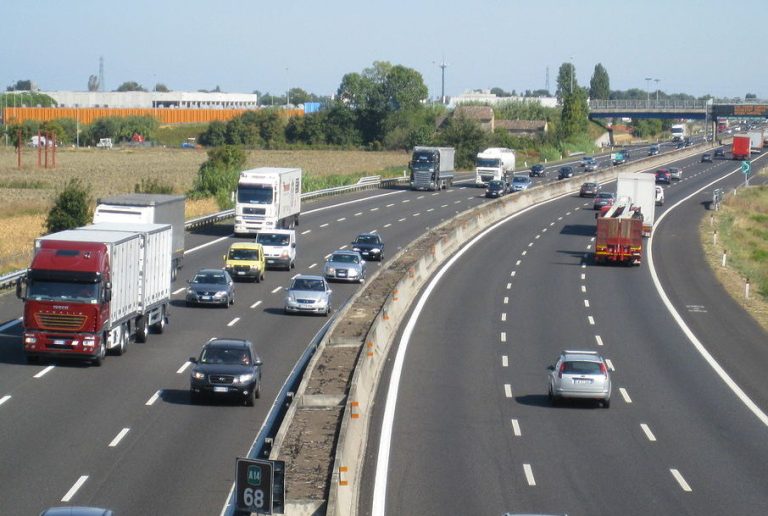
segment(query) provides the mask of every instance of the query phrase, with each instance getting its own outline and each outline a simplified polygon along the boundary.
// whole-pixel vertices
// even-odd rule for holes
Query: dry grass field
[[[17,158],[13,148],[0,147],[0,229],[4,237],[0,240],[0,273],[16,270],[27,266],[35,236],[43,235],[45,217],[56,195],[70,178],[78,177],[91,186],[92,199],[115,194],[132,192],[135,185],[143,179],[156,179],[161,183],[173,185],[175,193],[185,193],[193,184],[199,167],[207,158],[206,151],[171,148],[129,149],[57,149],[56,168],[37,168],[37,150],[27,148],[23,151],[21,171],[17,167]],[[303,169],[305,176],[374,174],[391,167],[407,167],[408,155],[403,152],[383,152],[310,150],[280,151],[253,150],[247,152],[247,164],[249,168],[261,166],[298,167]],[[218,211],[216,204],[208,200],[187,203],[187,218]]]

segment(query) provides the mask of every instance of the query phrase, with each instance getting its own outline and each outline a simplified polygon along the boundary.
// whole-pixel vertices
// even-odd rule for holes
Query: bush
[[[173,186],[166,183],[162,183],[158,178],[142,178],[139,183],[135,184],[134,189],[135,193],[167,194],[172,194],[174,191]]]
[[[78,178],[73,178],[68,181],[63,189],[58,195],[46,219],[46,227],[49,233],[75,228],[91,223],[92,215],[90,208],[91,202],[90,192],[91,190],[90,185],[84,183]]]
[[[239,173],[243,169],[246,159],[245,154],[240,147],[227,145],[208,151],[208,160],[201,165],[193,189],[190,194],[191,198],[207,197],[211,196],[215,197],[221,209],[231,208],[230,194],[236,189]]]

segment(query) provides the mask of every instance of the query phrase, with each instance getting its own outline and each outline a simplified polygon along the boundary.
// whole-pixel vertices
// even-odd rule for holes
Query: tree
[[[745,96],[745,100],[753,99],[757,99],[757,95],[752,93],[747,93]]]
[[[157,83],[154,88],[155,93],[156,92],[169,92],[170,90],[165,84],[161,83]]]
[[[288,96],[290,103],[295,105],[302,104],[309,102],[311,97],[309,93],[301,88],[295,87],[288,90]]]
[[[448,146],[453,146],[455,149],[455,166],[458,168],[469,168],[473,166],[477,153],[486,146],[486,134],[477,122],[462,116],[452,116],[448,121],[446,126],[438,138],[440,144]]]
[[[89,92],[94,92],[99,91],[100,86],[100,82],[97,75],[90,75],[88,81],[88,85],[87,87]]]
[[[221,146],[226,144],[226,134],[227,124],[221,121],[212,121],[204,132],[200,136],[198,140],[203,145],[213,147]]]
[[[245,164],[245,154],[241,148],[236,146],[226,145],[208,151],[208,160],[201,165],[198,172],[198,176],[193,187],[193,194],[200,196],[214,196],[222,210],[231,207],[230,193],[236,189],[238,177]]]
[[[587,93],[584,88],[575,87],[574,93],[564,95],[563,106],[561,114],[561,122],[559,126],[559,137],[563,140],[567,140],[581,134],[585,133],[588,125],[588,114]]]
[[[17,80],[15,84],[10,85],[7,87],[7,91],[32,91],[34,83],[30,80]]]
[[[116,91],[120,92],[137,91],[146,91],[146,89],[138,83],[134,81],[128,81],[123,83],[118,87]]]
[[[592,99],[600,99],[607,100],[610,96],[610,82],[607,70],[603,66],[600,62],[595,67],[590,83],[589,97]]]
[[[49,212],[46,221],[46,228],[49,233],[70,229],[86,225],[92,220],[92,215],[90,209],[91,200],[90,195],[90,185],[83,183],[81,179],[77,178],[72,178],[65,184],[64,188],[58,195],[53,206]]]
[[[562,102],[566,94],[574,92],[579,87],[575,75],[575,66],[571,63],[563,63],[560,67],[558,72],[556,96],[557,96],[559,102]]]
[[[498,97],[508,97],[512,96],[512,93],[506,91],[499,87],[493,87],[495,88],[491,88],[490,92]]]

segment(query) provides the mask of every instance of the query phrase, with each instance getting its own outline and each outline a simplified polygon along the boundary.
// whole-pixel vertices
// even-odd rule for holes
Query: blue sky
[[[20,79],[32,79],[44,90],[86,90],[88,77],[98,73],[99,57],[104,57],[106,90],[113,90],[124,81],[135,81],[150,89],[160,81],[173,90],[213,89],[218,84],[224,92],[282,92],[293,86],[318,94],[334,94],[344,73],[359,72],[379,60],[417,69],[423,76],[432,97],[440,96],[440,61],[446,58],[446,95],[456,95],[467,89],[500,87],[508,91],[544,88],[547,66],[553,92],[560,64],[573,60],[579,84],[587,85],[597,62],[609,72],[612,89],[646,88],[645,77],[658,78],[662,92],[737,97],[749,92],[768,99],[768,42],[764,30],[768,4],[765,0],[740,0],[738,8],[720,0],[643,0],[632,2],[624,0],[478,0],[471,2],[452,0],[325,1],[187,0],[37,0],[33,2],[2,0],[0,7],[3,17],[0,48],[0,85],[2,89]]]

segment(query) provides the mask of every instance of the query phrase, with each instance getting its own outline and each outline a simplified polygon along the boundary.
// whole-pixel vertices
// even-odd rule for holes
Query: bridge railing
[[[708,104],[706,100],[679,100],[663,99],[657,100],[653,99],[645,100],[631,99],[621,100],[604,100],[597,99],[588,101],[590,110],[598,110],[602,109],[607,110],[632,109],[698,109],[705,110]]]

